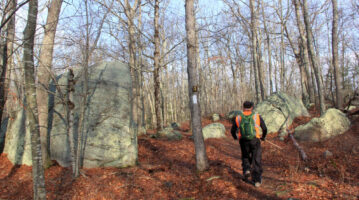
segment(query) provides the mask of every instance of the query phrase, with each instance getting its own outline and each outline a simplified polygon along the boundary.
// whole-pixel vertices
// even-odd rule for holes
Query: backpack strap
[[[254,123],[256,128],[260,128],[260,124],[257,124],[257,120],[259,119],[259,114],[255,114],[253,115]],[[259,121],[259,123],[260,123],[260,122]]]
[[[235,119],[237,127],[238,127],[239,129],[241,120],[242,116],[242,113],[238,115],[237,115]]]
[[[259,130],[260,126],[260,121],[259,114],[254,114],[253,118],[254,122],[255,130],[257,139],[258,138],[260,138],[260,134],[259,136],[260,132],[260,128]],[[258,120],[258,124],[257,122]]]

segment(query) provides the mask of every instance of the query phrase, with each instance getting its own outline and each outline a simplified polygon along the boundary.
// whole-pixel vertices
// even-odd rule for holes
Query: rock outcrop
[[[255,106],[254,112],[261,115],[266,124],[268,129],[268,133],[271,133],[283,131],[286,127],[285,128],[286,124],[290,125],[296,117],[303,116],[310,116],[306,108],[300,99],[297,99],[286,94],[281,92],[277,92],[272,95],[262,102]]]
[[[94,65],[89,68],[89,90],[86,114],[84,122],[84,129],[85,141],[83,166],[87,168],[98,167],[123,167],[135,165],[137,158],[137,137],[131,122],[131,78],[128,66],[122,63],[116,62],[111,62]],[[63,166],[70,166],[70,152],[68,136],[66,132],[66,110],[64,105],[56,88],[53,84],[50,88],[55,95],[49,95],[49,141],[51,158]],[[25,125],[25,113],[21,109],[14,120],[9,123],[7,131],[5,150],[10,161],[15,164],[22,164],[31,165],[30,141],[29,138],[30,134]],[[74,122],[75,142],[77,141],[80,107],[81,107],[83,82],[81,76],[75,85],[74,100],[75,107],[74,109],[75,117]],[[66,83],[67,73],[59,76],[57,82],[62,92],[66,92]],[[75,79],[80,76],[79,70],[75,70]]]
[[[346,115],[339,110],[335,109],[328,109],[324,114],[324,115],[319,118],[314,118],[306,124],[296,127],[294,137],[300,141],[318,142],[327,140],[335,136],[342,134],[350,128],[350,122]]]

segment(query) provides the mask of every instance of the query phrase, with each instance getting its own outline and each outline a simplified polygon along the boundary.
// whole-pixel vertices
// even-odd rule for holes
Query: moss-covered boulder
[[[123,167],[135,165],[137,160],[137,137],[136,132],[131,121],[131,78],[128,66],[122,63],[116,62],[109,62],[94,65],[89,68],[89,79],[88,83],[89,87],[88,101],[84,125],[84,149],[83,166],[87,168],[98,167]],[[49,131],[48,129],[51,159],[55,160],[62,166],[70,166],[70,153],[69,140],[66,130],[66,110],[56,88],[53,83],[50,87],[51,92],[49,98]],[[17,114],[15,119],[9,122],[7,129],[6,138],[5,150],[10,161],[15,164],[24,164],[31,165],[30,136],[29,130],[25,127],[25,112],[21,109]],[[79,69],[75,70],[75,79],[79,79],[75,85],[74,100],[75,107],[74,110],[75,115],[74,120],[74,140],[77,141],[78,136],[79,116],[82,99],[83,80]],[[57,82],[62,92],[66,92],[66,81],[67,75],[66,73],[57,77]]]
[[[234,111],[230,111],[230,112],[226,114],[226,118],[230,120],[233,120],[234,116],[235,118],[236,116],[241,114],[243,112],[239,110],[232,110]]]
[[[167,127],[162,130],[157,132],[153,137],[154,138],[161,138],[171,140],[181,140],[183,137],[181,133],[179,131],[175,130],[171,127]]]
[[[285,129],[286,124],[290,125],[296,117],[303,116],[310,116],[306,108],[300,99],[293,97],[281,92],[277,92],[268,97],[268,98],[255,106],[254,112],[260,114],[265,122],[268,129],[268,133],[280,132]]]
[[[327,140],[335,136],[342,134],[350,128],[350,122],[346,115],[339,110],[335,109],[328,109],[322,117],[318,118],[314,118],[306,124],[296,127],[294,135],[297,140],[302,141],[318,142]]]
[[[213,138],[222,138],[226,137],[225,132],[225,128],[223,124],[219,123],[213,123],[206,126],[202,129],[204,139]]]

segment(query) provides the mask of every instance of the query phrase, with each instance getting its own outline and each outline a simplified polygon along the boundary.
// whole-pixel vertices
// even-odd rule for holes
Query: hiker
[[[267,128],[263,119],[259,114],[252,113],[253,107],[254,106],[253,102],[245,101],[243,104],[243,112],[239,115],[234,118],[231,133],[235,140],[239,139],[240,146],[242,154],[242,164],[244,180],[247,181],[250,176],[252,176],[252,181],[256,187],[260,187],[262,182],[261,177],[263,171],[261,163],[261,156],[262,152],[260,139],[264,142],[266,137],[267,132]],[[263,133],[261,137],[259,127],[261,127]],[[238,137],[236,136],[238,132]]]

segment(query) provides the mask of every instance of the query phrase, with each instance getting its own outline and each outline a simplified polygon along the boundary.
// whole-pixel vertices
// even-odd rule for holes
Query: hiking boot
[[[260,187],[261,186],[261,182],[255,182],[254,186],[256,187]]]
[[[246,171],[245,171],[244,175],[244,179],[248,180],[248,179],[251,175],[251,174],[249,170],[248,170]]]

